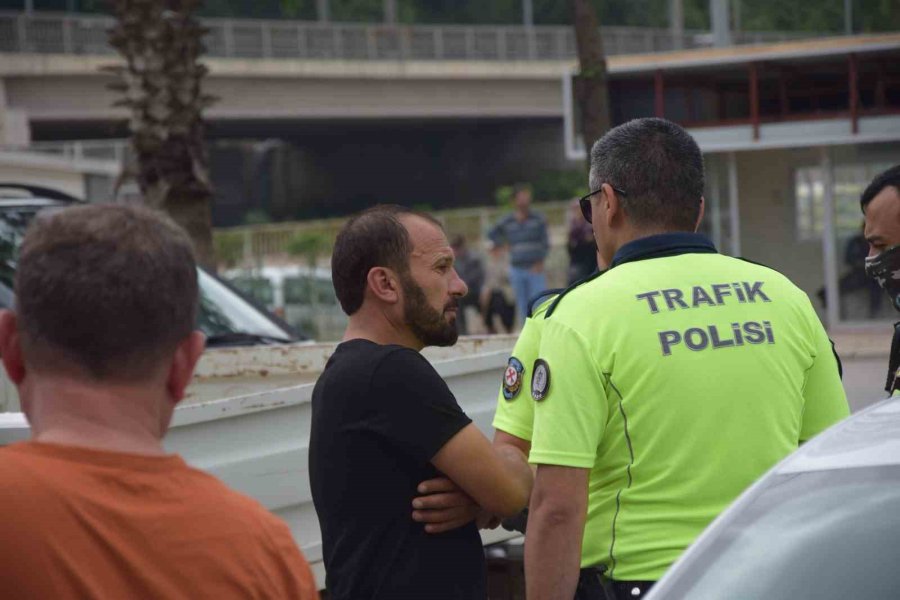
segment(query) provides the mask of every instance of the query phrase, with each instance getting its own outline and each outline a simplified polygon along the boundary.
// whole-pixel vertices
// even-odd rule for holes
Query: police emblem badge
[[[550,371],[548,363],[542,359],[537,359],[534,364],[532,379],[531,390],[532,396],[535,401],[541,401],[546,397],[549,391],[550,383]]]
[[[525,369],[520,360],[514,357],[510,357],[507,367],[504,373],[502,392],[505,400],[510,401],[517,397],[521,389],[522,380]]]

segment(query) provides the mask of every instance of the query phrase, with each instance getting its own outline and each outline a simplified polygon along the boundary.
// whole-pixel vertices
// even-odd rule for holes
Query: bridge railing
[[[204,19],[203,23],[210,30],[206,40],[209,56],[225,58],[268,58],[370,60],[488,60],[569,60],[576,56],[573,29],[566,26],[514,26],[404,25],[325,23],[302,21],[238,19]],[[112,54],[113,50],[107,43],[107,30],[113,23],[109,16],[60,13],[32,13],[0,11],[0,52],[13,53]],[[656,52],[710,46],[712,38],[708,32],[688,31],[678,35],[667,29],[636,27],[603,27],[604,47],[608,55]],[[740,32],[735,34],[736,43],[759,43],[794,39],[803,35],[792,32]]]

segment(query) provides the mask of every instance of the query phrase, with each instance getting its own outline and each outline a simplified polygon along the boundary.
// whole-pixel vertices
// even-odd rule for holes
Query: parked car
[[[343,312],[336,297],[329,269],[295,265],[282,266],[268,266],[252,269],[233,269],[223,273],[223,277],[236,288],[286,321],[289,325],[310,333],[316,340],[335,340],[340,338],[347,324],[347,317]]]
[[[282,320],[268,313],[261,307],[222,280],[202,269],[198,269],[198,279],[200,290],[200,303],[197,326],[207,335],[208,347],[282,343],[289,343],[307,338]],[[18,249],[28,224],[39,211],[56,209],[82,202],[76,198],[51,189],[34,186],[6,183],[0,183],[0,307],[13,307],[14,295],[13,285]]]
[[[818,600],[873,599],[900,598],[900,571],[897,567],[900,550],[900,399],[888,399],[861,411],[814,438],[767,473],[716,519],[665,575],[646,598],[650,600],[780,600],[811,598]]]

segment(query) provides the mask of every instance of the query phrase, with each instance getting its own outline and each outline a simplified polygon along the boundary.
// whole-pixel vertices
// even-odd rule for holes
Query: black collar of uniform
[[[628,262],[679,255],[689,253],[717,253],[715,246],[706,236],[697,233],[681,232],[674,232],[647,236],[627,243],[618,249],[614,257],[610,269],[595,272],[589,276],[574,283],[562,291],[546,312],[544,318],[549,318],[565,295],[577,287],[595,279],[615,267]]]
[[[697,233],[681,232],[673,232],[653,235],[634,240],[621,246],[615,254],[610,269],[628,262],[648,259],[674,256],[689,253],[717,253],[715,246],[705,235]]]

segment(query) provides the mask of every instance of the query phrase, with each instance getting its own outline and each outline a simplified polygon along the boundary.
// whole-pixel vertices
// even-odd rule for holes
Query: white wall
[[[85,176],[81,173],[75,171],[44,167],[26,167],[6,162],[0,153],[0,182],[27,184],[52,188],[83,199],[86,195],[85,184]]]

